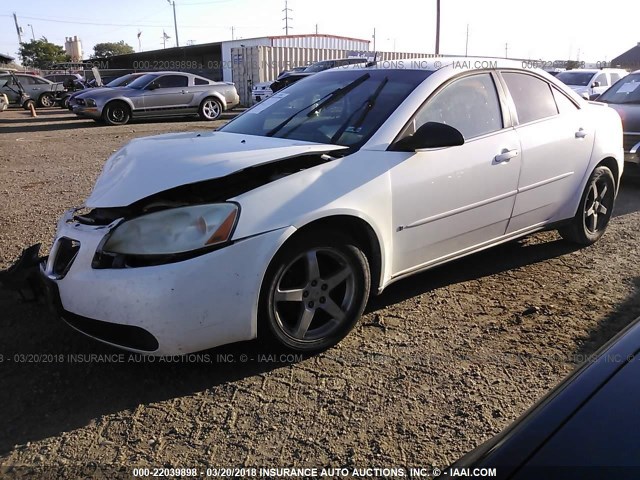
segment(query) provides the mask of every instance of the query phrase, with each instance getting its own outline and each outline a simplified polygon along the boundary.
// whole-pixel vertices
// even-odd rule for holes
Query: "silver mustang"
[[[223,112],[236,106],[239,102],[239,96],[233,83],[223,82],[216,82],[194,74],[168,71],[149,73],[140,77],[125,87],[108,89],[91,90],[76,97],[76,103],[73,107],[73,112],[82,117],[86,117],[111,125],[123,125],[133,118],[144,118],[197,115],[204,120],[216,120]]]

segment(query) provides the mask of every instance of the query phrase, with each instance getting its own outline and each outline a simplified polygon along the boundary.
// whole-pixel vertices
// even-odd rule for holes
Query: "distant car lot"
[[[123,88],[103,89],[93,89],[76,98],[71,110],[78,116],[89,118],[110,125],[123,125],[136,118],[142,118],[188,116],[198,116],[202,119],[210,121],[218,119],[223,112],[239,105],[239,97],[234,84],[226,82],[216,82],[197,75],[179,72],[168,71],[149,73],[141,76]]]

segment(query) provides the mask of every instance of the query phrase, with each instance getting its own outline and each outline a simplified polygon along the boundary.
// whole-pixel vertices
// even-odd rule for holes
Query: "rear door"
[[[515,232],[532,226],[549,222],[578,190],[590,160],[595,136],[594,126],[588,116],[571,99],[545,80],[532,73],[516,71],[510,72],[500,73],[507,89],[516,122],[515,129],[519,137],[522,148],[522,166],[514,209],[507,233]]]
[[[144,106],[146,115],[168,115],[175,114],[179,115],[185,113],[194,95],[189,88],[189,78],[187,75],[169,74],[157,78],[144,90]]]

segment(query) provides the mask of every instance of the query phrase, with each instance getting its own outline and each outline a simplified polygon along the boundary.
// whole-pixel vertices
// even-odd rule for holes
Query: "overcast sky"
[[[591,1],[572,2],[556,0],[442,0],[441,54],[465,54],[466,29],[469,24],[469,55],[505,56],[505,43],[510,57],[539,59],[545,61],[575,59],[591,62],[611,60],[640,42],[640,31],[637,27],[640,16],[640,2],[628,0]],[[31,23],[36,39],[45,36],[51,42],[64,46],[65,36],[79,36],[87,58],[96,43],[123,40],[138,50],[137,32],[142,30],[141,45],[143,50],[161,49],[163,28],[171,37],[167,46],[175,44],[172,8],[166,0],[57,0],[3,0],[0,6],[0,51],[17,57],[18,41],[12,13],[16,13],[24,32],[23,40],[31,39]],[[319,33],[341,35],[371,40],[376,28],[376,50],[407,52],[433,53],[435,43],[435,14],[436,0],[395,0],[387,2],[332,0],[289,0],[292,34],[314,34],[317,23]],[[235,27],[235,38],[244,38],[284,34],[284,0],[176,0],[179,39],[181,47],[189,42],[202,43],[231,39],[231,26]]]

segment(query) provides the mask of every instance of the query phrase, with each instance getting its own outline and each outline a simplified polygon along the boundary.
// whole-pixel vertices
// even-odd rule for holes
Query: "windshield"
[[[350,70],[332,71],[308,77],[296,83],[256,105],[224,126],[221,131],[299,140],[320,143],[328,143],[353,147],[361,146],[383,123],[418,85],[433,72],[424,70],[392,70],[358,69]]]
[[[135,80],[126,86],[130,87],[128,88],[141,89],[143,88],[147,85],[159,76],[160,75],[154,74],[145,74]]]
[[[617,82],[610,88],[600,96],[597,100],[609,103],[623,104],[640,103],[640,73],[637,73],[626,76]]]
[[[595,74],[592,72],[574,71],[560,72],[556,77],[558,79],[567,85],[574,86],[587,86],[594,75]]]

